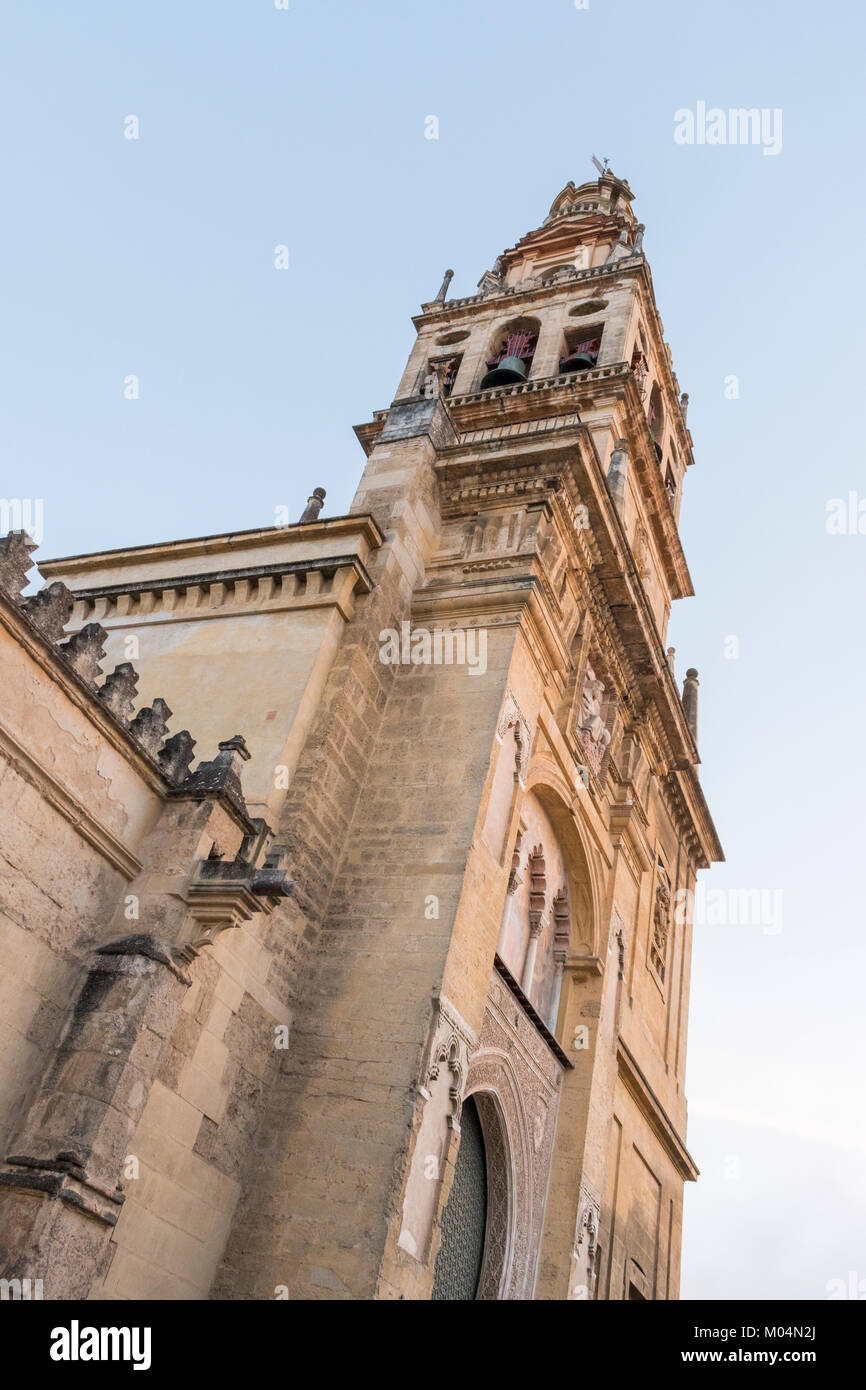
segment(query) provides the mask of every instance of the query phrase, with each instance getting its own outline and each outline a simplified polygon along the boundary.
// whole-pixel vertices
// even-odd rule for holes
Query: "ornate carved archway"
[[[531,1296],[532,1259],[530,1254],[532,1198],[531,1144],[527,1119],[519,1083],[511,1059],[505,1051],[481,1049],[470,1062],[467,1092],[474,1100],[483,1129],[487,1167],[487,1223],[483,1263],[476,1297],[480,1300],[523,1299]]]

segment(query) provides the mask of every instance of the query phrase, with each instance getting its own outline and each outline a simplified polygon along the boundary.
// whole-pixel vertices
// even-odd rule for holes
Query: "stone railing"
[[[507,386],[493,387],[466,395],[451,396],[448,401],[449,409],[481,401],[556,389],[570,386],[574,387],[589,382],[624,377],[630,374],[629,364],[621,362],[590,369],[540,378],[533,378]]]
[[[429,301],[421,306],[425,314],[452,310],[482,303],[489,303],[530,293],[536,293],[541,289],[556,288],[564,284],[581,283],[611,275],[617,275],[633,264],[644,264],[643,254],[633,254],[605,264],[580,270],[575,268],[571,274],[552,277],[530,277],[510,287],[504,287],[500,290],[444,301]]]

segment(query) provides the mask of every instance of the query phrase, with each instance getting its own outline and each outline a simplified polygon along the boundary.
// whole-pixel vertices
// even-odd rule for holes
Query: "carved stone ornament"
[[[403,1200],[398,1247],[422,1265],[428,1258],[435,1214],[440,1198],[442,1177],[452,1146],[459,1138],[461,1113],[470,1055],[477,1045],[477,1037],[453,1006],[440,994],[434,999],[429,1041],[416,1089],[418,1098],[413,1119],[415,1139]]]
[[[598,1236],[600,1220],[600,1201],[598,1192],[584,1176],[581,1180],[573,1253],[574,1263],[569,1298],[580,1299],[592,1299],[595,1295],[598,1271]]]
[[[651,964],[660,978],[664,980],[671,915],[671,891],[669,878],[663,865],[659,861],[653,912],[653,928],[650,954]]]
[[[481,1119],[487,1153],[488,1220],[484,1262],[476,1296],[480,1300],[531,1300],[547,1195],[563,1067],[533,1026],[529,1025],[522,1007],[497,975],[492,977],[479,1045],[470,1060],[466,1091],[473,1096]]]
[[[587,664],[584,681],[578,724],[579,734],[589,762],[595,773],[599,773],[604,756],[611,740],[610,732],[605,726],[602,714],[602,704],[605,688],[604,683],[596,677],[591,665]]]
[[[515,751],[514,779],[516,783],[524,784],[529,761],[531,737],[528,723],[522,713],[511,691],[506,689],[502,709],[497,726],[497,735],[504,743],[509,735],[513,739]]]

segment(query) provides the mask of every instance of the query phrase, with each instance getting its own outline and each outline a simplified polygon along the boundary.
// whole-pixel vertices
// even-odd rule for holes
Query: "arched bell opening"
[[[665,426],[664,411],[661,394],[658,385],[654,384],[651,391],[647,414],[648,421],[655,446],[655,450],[660,463],[663,457],[663,443]]]
[[[490,356],[486,360],[487,371],[480,384],[482,390],[497,386],[516,384],[527,380],[538,341],[539,324],[536,319],[522,318],[513,321],[497,331],[492,343]]]
[[[601,344],[603,325],[598,324],[587,326],[577,326],[567,329],[564,336],[564,350],[559,362],[559,373],[567,373],[591,369],[597,365]]]

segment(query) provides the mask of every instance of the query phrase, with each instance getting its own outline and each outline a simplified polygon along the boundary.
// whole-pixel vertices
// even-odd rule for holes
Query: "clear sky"
[[[691,0],[530,0],[290,0],[286,11],[265,0],[61,4],[17,2],[2,13],[3,320],[0,401],[3,496],[44,498],[43,557],[271,524],[280,505],[298,516],[313,485],[327,487],[327,515],[347,511],[364,461],[350,427],[391,401],[414,335],[409,318],[454,267],[453,295],[469,294],[498,252],[541,222],[560,187],[594,177],[589,155],[605,156],[631,184],[680,385],[688,393],[697,464],[686,479],[681,529],[698,596],[676,606],[670,632],[679,668],[699,667],[702,778],[728,857],[706,877],[708,889],[781,891],[782,927],[702,925],[696,928],[689,1063],[690,1145],[704,1176],[686,1197],[683,1296],[826,1298],[828,1280],[866,1279],[866,1106],[864,1102],[864,588],[866,535],[826,533],[827,501],[866,493],[863,444],[864,12],[850,0],[702,3]],[[782,151],[767,156],[760,145],[677,144],[674,112],[698,106],[782,110]],[[289,269],[274,268],[275,246],[288,246]],[[138,140],[124,138],[126,117],[138,117]],[[124,379],[135,375],[140,398],[125,399]],[[429,115],[439,118],[439,139],[424,138]]]

